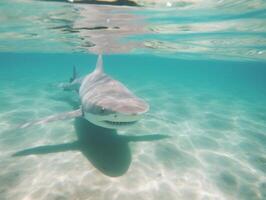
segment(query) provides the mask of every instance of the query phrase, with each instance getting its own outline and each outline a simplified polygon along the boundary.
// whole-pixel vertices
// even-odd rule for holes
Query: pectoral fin
[[[155,114],[146,113],[145,115],[150,118],[157,119],[155,120],[163,121],[167,123],[174,124],[176,124],[176,122],[172,120],[167,119],[163,117],[155,115]]]
[[[17,127],[20,128],[27,128],[36,125],[47,124],[47,123],[56,121],[70,119],[82,116],[83,114],[81,108],[78,109],[73,111],[58,114],[49,116],[41,119],[25,123]]]

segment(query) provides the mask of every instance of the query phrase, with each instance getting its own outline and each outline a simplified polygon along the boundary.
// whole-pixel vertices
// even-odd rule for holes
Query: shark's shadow
[[[163,139],[169,136],[159,134],[136,136],[125,136],[117,134],[116,130],[103,128],[95,125],[91,123],[83,118],[76,118],[74,124],[78,140],[74,142],[54,145],[49,145],[36,147],[23,150],[15,153],[13,156],[23,156],[37,154],[44,154],[76,150],[81,151],[84,156],[99,170],[106,175],[115,177],[123,175],[128,169],[130,165],[131,161],[131,152],[129,146],[129,142],[153,141]]]

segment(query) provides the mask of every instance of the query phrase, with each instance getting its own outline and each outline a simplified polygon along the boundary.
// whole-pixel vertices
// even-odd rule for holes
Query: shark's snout
[[[101,100],[97,106],[99,107],[97,108],[102,108],[95,111],[99,113],[95,113],[97,114],[106,114],[115,113],[123,115],[137,115],[145,113],[149,110],[149,105],[144,101],[140,99],[133,97],[135,98],[120,98],[122,99],[107,98],[103,100]]]
[[[145,102],[139,99],[127,99],[129,100],[125,100],[119,104],[120,105],[114,108],[113,109],[114,112],[126,115],[139,115],[145,113],[149,110],[149,105]]]

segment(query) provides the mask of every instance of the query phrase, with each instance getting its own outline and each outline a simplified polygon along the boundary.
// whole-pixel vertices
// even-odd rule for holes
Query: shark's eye
[[[105,108],[103,106],[100,111],[102,113],[106,112],[105,111]]]

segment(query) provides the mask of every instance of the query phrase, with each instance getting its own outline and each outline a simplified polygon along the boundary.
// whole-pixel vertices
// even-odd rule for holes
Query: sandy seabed
[[[0,138],[0,197],[4,200],[29,200],[33,199],[44,200],[67,200],[104,199],[108,200],[143,199],[181,199],[215,199],[219,200],[258,199],[265,199],[266,184],[265,129],[265,108],[259,104],[255,105],[240,100],[231,102],[230,97],[222,96],[213,96],[207,91],[195,94],[184,88],[179,88],[164,90],[159,86],[151,85],[144,88],[137,88],[137,93],[151,103],[151,116],[147,116],[136,125],[124,130],[114,131],[99,128],[80,118],[72,120],[63,121],[31,127],[27,129],[14,129],[15,125],[30,120],[73,109],[73,102],[78,102],[73,93],[65,93],[49,88],[35,89],[1,86],[2,107],[0,114],[0,123],[1,127]]]

